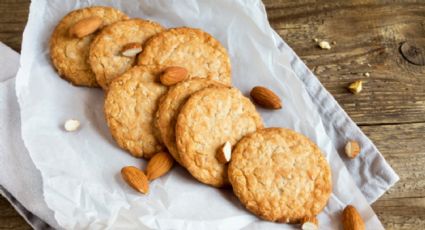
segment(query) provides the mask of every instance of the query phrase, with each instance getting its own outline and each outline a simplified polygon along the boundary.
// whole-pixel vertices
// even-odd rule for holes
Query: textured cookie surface
[[[184,167],[197,179],[201,182],[207,184],[217,187],[221,187],[228,184],[227,173],[227,165],[221,164],[216,160],[216,152],[227,140],[233,145],[244,136],[263,126],[261,118],[254,106],[249,99],[243,96],[240,91],[234,88],[222,87],[209,87],[193,94],[183,106],[177,118],[176,131],[176,139],[179,156]]]
[[[76,23],[81,20],[95,16],[100,18],[103,20],[101,28],[114,22],[128,18],[125,14],[118,10],[110,7],[106,7],[96,6],[73,11],[66,15],[59,23],[52,34],[50,41],[50,54],[52,61],[60,76],[75,85],[81,86],[96,87],[98,86],[94,73],[92,71],[88,62],[89,51],[90,45],[96,33],[85,36],[82,38],[71,37],[68,30]]]
[[[91,45],[89,59],[91,67],[96,76],[97,83],[104,89],[107,89],[111,81],[116,77],[120,75],[133,66],[136,58],[132,57],[123,56],[121,52],[124,46],[130,43],[136,43],[143,44],[147,39],[163,30],[162,26],[156,23],[139,19],[132,19],[128,20],[116,22],[106,27],[96,36]]]
[[[212,86],[221,86],[223,85],[215,81],[210,80],[203,78],[193,78],[182,82],[170,88],[166,94],[162,97],[160,103],[156,116],[157,127],[158,127],[163,141],[171,155],[175,158],[176,161],[180,163],[180,159],[177,150],[175,135],[175,128],[177,117],[182,105],[186,102],[190,95],[204,88]]]
[[[234,148],[228,170],[229,181],[232,185],[235,194],[247,209],[265,220],[294,223],[306,216],[316,216],[326,205],[332,190],[331,171],[328,163],[318,147],[306,137],[289,129],[279,128],[268,128],[256,132],[243,138]]]
[[[189,73],[189,77],[200,77],[209,79],[219,81],[227,85],[231,85],[231,69],[230,60],[226,51],[220,43],[209,34],[198,29],[186,28],[174,28],[163,32],[153,37],[146,44],[143,52],[139,55],[138,62],[141,65],[153,65],[160,71],[169,66],[178,66],[185,67]]]
[[[156,153],[163,149],[157,138],[159,136],[158,131],[154,125],[154,118],[160,97],[167,91],[166,87],[157,82],[157,75],[145,67],[137,66],[129,70],[111,83],[105,99],[104,109],[106,120],[112,135],[120,147],[129,151],[133,156],[149,158]]]

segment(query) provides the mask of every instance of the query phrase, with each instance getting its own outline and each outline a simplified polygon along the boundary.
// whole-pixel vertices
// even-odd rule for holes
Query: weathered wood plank
[[[425,164],[425,123],[420,123],[416,124],[389,125],[373,126],[365,126],[361,128],[374,142],[384,155],[386,159],[400,176],[400,181],[372,206],[387,229],[419,229],[425,225],[425,172],[424,168]]]
[[[317,75],[321,81],[354,120],[359,124],[368,124],[425,122],[425,66],[414,65],[403,58],[399,51],[400,44],[405,41],[418,41],[425,45],[425,2],[415,3],[405,3],[389,1],[325,1],[319,4],[308,1],[296,2],[277,0],[279,1],[265,1],[270,22],[277,31]],[[357,79],[365,79],[364,91],[360,95],[352,96],[345,88],[348,83]],[[321,50],[312,38],[324,39],[330,42],[336,41],[331,50]],[[371,73],[365,77],[364,73]]]
[[[15,230],[31,229],[31,228],[24,220],[15,210],[8,202],[6,199],[1,196],[0,197],[0,230],[17,229]]]
[[[11,47],[13,49],[19,52],[21,48],[22,33],[24,29],[27,20],[29,8],[30,0],[0,0],[0,41]]]

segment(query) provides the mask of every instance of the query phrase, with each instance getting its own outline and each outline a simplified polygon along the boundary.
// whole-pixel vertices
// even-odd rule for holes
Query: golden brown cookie
[[[290,223],[295,223],[307,216],[314,216],[321,212],[326,205],[332,191],[331,169],[328,163],[317,145],[306,137],[292,130],[281,128],[266,128],[258,131],[245,137],[237,143],[232,153],[232,157],[228,169],[229,180],[235,194],[248,210],[265,220]]]
[[[177,118],[176,131],[176,139],[179,156],[184,167],[197,179],[201,182],[207,184],[217,187],[222,187],[228,183],[227,174],[227,165],[219,163],[215,156],[217,151],[227,140],[233,145],[244,136],[255,131],[263,126],[261,118],[255,107],[248,98],[244,97],[240,91],[235,88],[221,87],[209,87],[193,94],[183,106]]]
[[[160,97],[166,92],[167,88],[159,83],[157,74],[146,67],[142,66],[137,66],[132,68],[116,79],[111,83],[105,99],[104,111],[107,123],[113,137],[121,148],[128,150],[133,156],[149,158],[159,151],[164,150],[157,138],[159,135],[158,131],[154,126],[154,119]]]
[[[119,76],[134,65],[137,56],[130,57],[123,54],[124,48],[127,45],[133,43],[141,45],[152,36],[162,31],[163,27],[157,23],[140,19],[131,19],[122,21],[116,22],[106,27],[96,36],[91,45],[90,50],[89,59],[91,67],[96,76],[96,80],[101,87],[106,90],[113,79]]]
[[[218,81],[227,85],[231,85],[231,64],[226,50],[217,40],[207,33],[199,29],[187,28],[173,28],[160,33],[146,42],[143,52],[139,55],[138,60],[139,65],[154,65],[159,71],[163,71],[166,67],[173,66],[178,66],[186,68],[189,73],[189,77],[200,77]]]
[[[59,23],[52,34],[50,41],[50,54],[52,61],[60,76],[75,85],[80,86],[97,87],[98,85],[88,62],[89,50],[90,45],[94,37],[97,32],[80,38],[70,35],[70,28],[80,21],[95,17],[102,20],[101,28],[114,22],[128,18],[124,13],[116,9],[110,7],[96,6],[94,7],[83,8],[71,12],[64,17]]]
[[[212,86],[224,86],[216,81],[209,80],[204,78],[193,78],[188,80],[181,82],[174,86],[170,88],[166,94],[161,98],[158,110],[156,116],[156,124],[159,129],[160,135],[161,133],[161,138],[170,153],[176,161],[180,163],[180,159],[177,150],[175,132],[175,127],[178,115],[182,106],[192,94],[204,88]]]

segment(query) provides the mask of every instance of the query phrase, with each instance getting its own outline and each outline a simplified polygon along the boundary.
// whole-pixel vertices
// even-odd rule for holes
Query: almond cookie
[[[328,163],[317,145],[306,137],[292,130],[281,128],[267,128],[256,132],[245,137],[237,143],[232,153],[232,158],[228,168],[228,175],[235,194],[248,210],[265,220],[289,223],[299,222],[302,218],[319,214],[326,205],[332,191],[331,169]]]
[[[96,76],[96,80],[101,87],[106,90],[112,80],[123,73],[134,65],[136,58],[136,52],[129,55],[125,53],[126,49],[132,49],[128,45],[138,46],[140,50],[143,43],[152,36],[162,31],[163,27],[156,23],[139,19],[129,19],[131,20],[120,21],[112,24],[104,28],[95,38],[92,43],[90,48],[89,61],[92,69]]]
[[[209,80],[204,78],[193,78],[182,82],[170,88],[166,94],[161,98],[158,110],[156,116],[156,123],[160,133],[162,140],[170,153],[176,161],[180,163],[180,159],[177,150],[175,135],[175,127],[178,115],[182,106],[192,94],[204,88],[212,86],[224,86],[216,81]]]
[[[187,28],[175,28],[164,31],[153,37],[146,43],[143,51],[138,58],[138,64],[143,65],[151,65],[156,66],[157,70],[162,71],[167,67],[172,66],[178,66],[186,68],[189,74],[189,78],[194,77],[199,77],[219,81],[224,84],[231,85],[231,67],[229,58],[227,52],[224,48],[217,40],[207,33],[199,29]]]
[[[164,150],[157,138],[160,135],[154,125],[154,119],[160,97],[166,92],[168,88],[158,83],[157,74],[148,68],[141,66],[137,66],[132,68],[116,79],[111,83],[105,99],[104,111],[107,123],[113,137],[121,148],[129,151],[133,156],[149,158],[159,151]]]
[[[61,77],[75,85],[79,86],[98,87],[94,73],[92,71],[88,62],[89,50],[90,45],[96,33],[105,26],[117,21],[129,18],[122,12],[116,9],[110,7],[96,6],[94,7],[83,8],[71,12],[64,17],[59,23],[52,34],[50,41],[50,54],[53,64]],[[80,38],[72,33],[79,21],[80,27],[83,26],[92,26],[91,30],[87,31],[89,34]],[[96,20],[101,24],[87,22],[90,19]],[[87,23],[83,25],[81,20],[85,20]],[[95,30],[93,33],[89,33],[93,30]],[[82,29],[89,29],[87,28],[79,28]]]
[[[217,150],[228,140],[232,145],[244,136],[255,131],[263,126],[261,118],[255,107],[248,98],[244,97],[240,91],[235,88],[225,87],[209,87],[193,94],[182,107],[177,119],[176,130],[176,138],[178,153],[183,166],[198,180],[203,183],[217,187],[221,187],[228,184],[227,173],[227,165],[219,163],[216,157]]]

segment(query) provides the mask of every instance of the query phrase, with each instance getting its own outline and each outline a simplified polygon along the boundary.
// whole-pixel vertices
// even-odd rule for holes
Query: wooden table
[[[376,202],[372,206],[387,229],[424,229],[425,223],[425,66],[412,64],[400,54],[400,46],[404,41],[415,45],[425,53],[425,1],[347,1],[349,0],[316,2],[305,0],[300,1],[284,0],[265,0],[270,23],[273,27],[317,75],[323,84],[367,135],[373,140],[388,161],[400,176],[401,180],[389,191]],[[0,0],[0,40],[19,52],[22,34],[28,14],[29,0]],[[0,199],[0,229],[25,229],[30,228],[4,199]],[[361,94],[353,95],[347,92],[346,85],[357,79],[364,79],[364,88]],[[331,50],[321,50],[313,38],[333,42]]]

